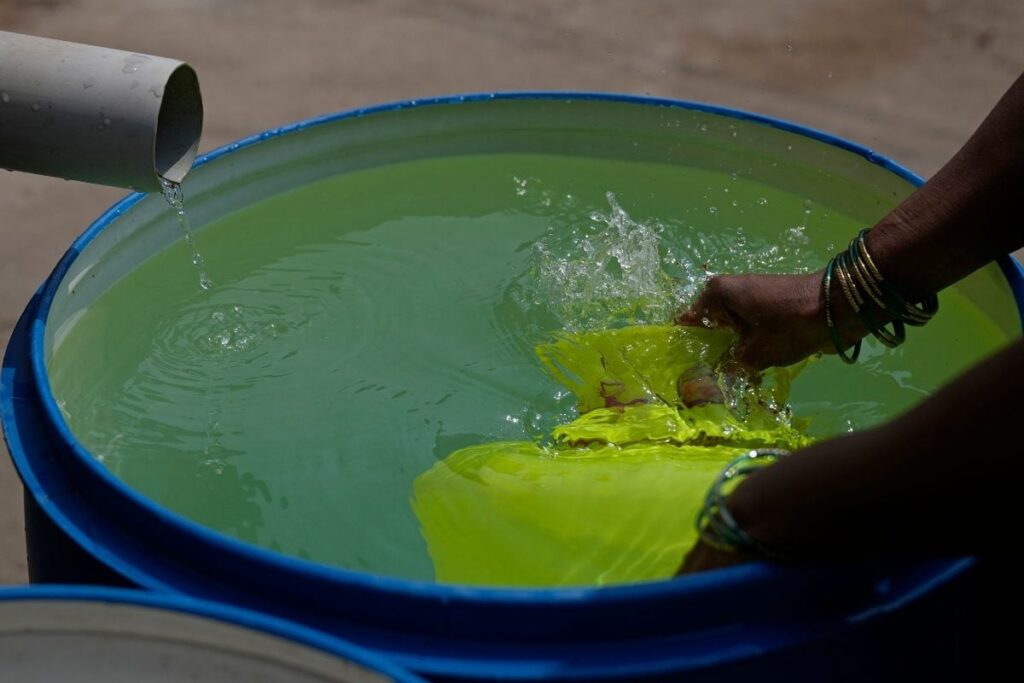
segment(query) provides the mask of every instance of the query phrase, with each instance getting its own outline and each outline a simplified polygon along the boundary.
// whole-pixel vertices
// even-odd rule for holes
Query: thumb
[[[731,310],[730,302],[733,298],[731,284],[727,277],[717,276],[710,279],[701,293],[691,307],[676,317],[676,323],[681,325],[696,326],[718,325],[729,327],[736,330],[742,334],[747,326],[742,317],[737,315]]]
[[[675,323],[684,326],[702,326],[702,317],[706,317],[700,312],[706,308],[702,302],[700,296],[689,308],[678,313],[675,318]]]

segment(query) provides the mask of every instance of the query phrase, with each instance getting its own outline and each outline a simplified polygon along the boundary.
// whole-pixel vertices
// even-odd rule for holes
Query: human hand
[[[676,576],[727,567],[763,559],[752,554],[739,551],[732,552],[719,549],[699,539],[695,546],[687,553]]]
[[[735,330],[741,338],[733,351],[734,360],[758,370],[773,366],[788,366],[816,353],[835,353],[826,323],[821,282],[822,272],[804,275],[770,275],[758,274],[717,276],[710,279],[705,288],[691,307],[678,315],[675,322],[681,325],[698,326],[706,324],[727,326]],[[832,297],[834,319],[843,342],[851,344],[865,334],[859,321],[841,295]]]

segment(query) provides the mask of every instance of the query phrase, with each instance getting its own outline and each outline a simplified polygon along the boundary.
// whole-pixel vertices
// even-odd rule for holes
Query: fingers
[[[690,308],[677,316],[676,323],[687,326],[726,326],[734,329],[742,334],[746,327],[742,317],[734,312],[735,291],[733,286],[734,276],[716,276],[709,279],[704,289]]]
[[[794,363],[829,346],[820,299],[820,280],[816,274],[804,275],[725,275],[711,278],[692,306],[677,316],[676,321],[680,325],[729,327],[739,335],[739,341],[732,351],[732,358],[757,370]]]
[[[756,334],[743,339],[733,347],[732,358],[740,365],[758,372],[779,364],[772,354],[772,349],[767,347],[758,338]]]
[[[734,383],[739,377],[749,384],[756,386],[760,386],[762,379],[761,370],[765,369],[756,367],[750,363],[738,357],[736,350],[732,350],[726,359],[722,361],[718,367],[718,372],[730,383]]]
[[[707,293],[707,289],[704,289],[688,310],[680,312],[675,319],[676,324],[684,326],[701,326],[703,317],[705,317],[704,310],[708,310],[708,306],[705,300]]]
[[[730,552],[717,549],[709,545],[702,540],[698,540],[696,544],[687,554],[677,572],[677,576],[727,567],[759,559],[745,552]]]

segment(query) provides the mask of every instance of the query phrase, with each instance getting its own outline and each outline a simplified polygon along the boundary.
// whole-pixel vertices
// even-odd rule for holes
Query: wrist
[[[763,559],[784,560],[785,556],[749,533],[731,509],[732,494],[725,495],[725,489],[730,486],[734,487],[765,468],[791,455],[787,449],[762,448],[746,452],[731,460],[723,469],[709,489],[702,507],[697,516],[696,523],[701,539],[706,545],[728,553],[748,555]],[[743,516],[745,520],[749,515],[745,512]]]
[[[844,347],[847,348],[868,334],[868,330],[839,288],[833,280],[831,296],[831,312],[832,322]],[[828,329],[825,296],[823,282],[826,270],[822,269],[808,276],[807,286],[808,290],[807,298],[813,302],[805,314],[818,332],[818,347],[821,352],[834,352],[834,344]]]
[[[779,550],[789,556],[784,530],[786,526],[785,522],[777,519],[779,510],[773,511],[769,501],[763,493],[758,480],[762,478],[763,473],[755,473],[740,483],[727,498],[727,505],[735,521],[746,533],[763,546]]]

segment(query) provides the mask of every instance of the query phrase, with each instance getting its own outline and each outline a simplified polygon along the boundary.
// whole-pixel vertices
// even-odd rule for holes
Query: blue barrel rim
[[[27,587],[23,586],[0,587],[0,603],[30,600],[96,602],[152,608],[202,617],[281,638],[318,651],[343,658],[379,673],[386,674],[401,683],[423,683],[423,679],[373,651],[359,646],[338,637],[277,617],[247,609],[175,593],[158,593],[137,589],[51,584],[53,585]]]
[[[768,582],[791,575],[793,569],[764,563],[753,563],[687,577],[685,581],[665,580],[597,587],[539,588],[485,587],[438,583],[371,574],[305,560],[255,546],[213,530],[152,501],[117,478],[74,437],[59,410],[49,384],[44,361],[45,322],[55,293],[72,262],[94,237],[147,194],[133,192],[102,214],[72,243],[42,287],[29,327],[31,369],[45,419],[89,475],[169,526],[240,560],[276,570],[374,592],[384,592],[446,605],[465,601],[480,606],[522,605],[623,604],[723,590],[740,582]],[[776,118],[712,104],[626,94],[575,92],[501,92],[455,95],[401,101],[318,116],[271,129],[222,146],[196,159],[196,167],[266,140],[350,118],[357,118],[420,107],[507,100],[599,101],[671,108],[709,113],[765,125],[806,137],[852,152],[919,187],[924,180],[906,168],[864,146],[803,125]],[[26,482],[24,454],[10,450],[30,494],[70,537],[117,571],[144,586],[168,587],[150,567],[127,566],[122,557],[96,545],[74,525],[67,523],[59,507],[31,476]],[[1007,256],[999,259],[1024,321],[1024,269]]]

